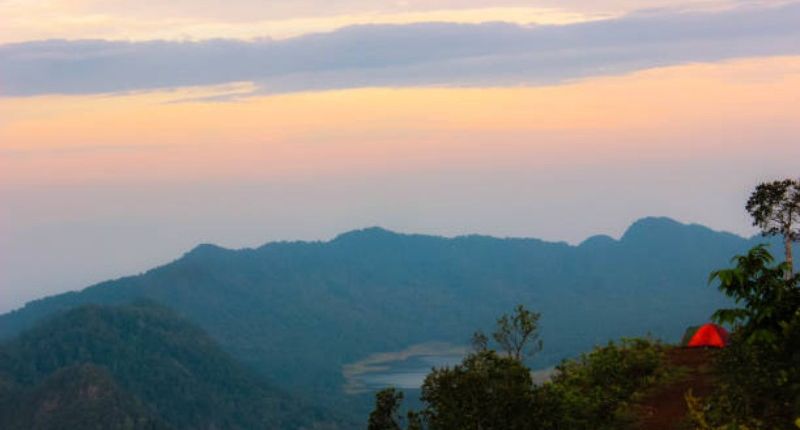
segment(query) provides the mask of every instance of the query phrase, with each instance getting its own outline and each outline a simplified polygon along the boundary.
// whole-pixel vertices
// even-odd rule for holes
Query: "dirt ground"
[[[656,390],[642,402],[641,409],[642,417],[636,428],[643,430],[668,430],[687,429],[686,417],[687,409],[684,395],[690,388],[695,396],[700,397],[707,396],[713,389],[713,377],[711,373],[711,363],[716,350],[710,349],[694,348],[690,349],[682,348],[675,348],[667,352],[667,359],[672,366],[685,368],[686,373],[674,382]]]

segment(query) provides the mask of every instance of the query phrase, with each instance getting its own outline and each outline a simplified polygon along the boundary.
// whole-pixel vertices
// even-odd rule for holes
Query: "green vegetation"
[[[402,420],[399,414],[399,410],[404,394],[392,388],[388,388],[378,392],[375,396],[376,402],[375,408],[369,417],[368,430],[401,430],[399,422]]]
[[[663,338],[677,338],[687,325],[701,321],[715,308],[718,321],[736,326],[733,345],[718,355],[719,390],[707,399],[688,398],[698,427],[785,428],[800,416],[798,278],[787,264],[775,265],[766,247],[758,247],[736,260],[736,268],[713,273],[723,293],[699,290],[697,281],[732,254],[752,248],[756,241],[663,219],[637,221],[619,241],[595,237],[576,247],[533,240],[504,240],[474,236],[451,239],[397,234],[376,228],[347,234],[327,243],[276,243],[254,250],[230,251],[205,244],[177,261],[138,276],[107,282],[82,291],[40,300],[0,318],[0,405],[0,428],[58,428],[61,422],[75,428],[90,421],[103,428],[350,428],[368,416],[370,396],[342,394],[342,366],[377,352],[397,351],[428,340],[458,343],[469,336],[468,329],[497,325],[489,336],[479,331],[473,337],[474,350],[457,366],[434,369],[425,380],[417,412],[401,413],[402,392],[383,390],[369,419],[370,429],[612,429],[627,426],[643,393],[669,379],[662,345],[649,339],[627,339],[578,355],[600,341],[641,333],[643,326]],[[788,213],[794,194],[765,189],[747,204],[765,234],[779,232],[793,241],[796,224],[776,224],[776,213]],[[558,364],[551,380],[537,386],[528,367],[535,358],[538,368]],[[535,305],[542,315],[518,305],[513,314],[495,320],[494,315],[519,303]],[[300,392],[317,405],[342,413],[335,418],[298,400]],[[113,307],[143,298],[153,302]],[[539,338],[549,339],[546,350]]]
[[[539,314],[518,306],[513,315],[504,315],[497,320],[497,327],[491,336],[505,352],[503,356],[488,347],[487,337],[479,332],[473,337],[476,351],[466,357],[458,366],[435,369],[427,376],[423,385],[421,399],[427,406],[418,416],[431,429],[522,429],[530,419],[533,408],[533,382],[530,371],[522,362],[526,349],[530,358],[542,344],[537,343]]]
[[[667,367],[664,356],[666,347],[657,341],[644,338],[632,338],[598,348],[576,360],[565,361],[558,369],[551,383],[544,385],[544,390],[554,394],[561,404],[556,426],[549,428],[592,429],[619,429],[630,423],[635,417],[634,403],[642,399],[649,389],[659,386],[672,379],[672,370]]]
[[[422,389],[422,399],[426,404],[426,408],[420,414],[429,429],[522,429],[532,417],[534,392],[530,370],[518,360],[512,357],[498,355],[494,350],[483,350],[471,354],[464,359],[462,363],[451,368],[434,369],[427,377]]]
[[[796,426],[800,417],[800,276],[792,272],[792,245],[800,236],[797,226],[800,221],[800,180],[787,180],[758,184],[745,207],[765,235],[783,235],[786,259],[785,263],[777,264],[765,245],[755,246],[747,254],[734,257],[735,267],[711,273],[711,281],[717,281],[722,292],[735,300],[739,307],[719,310],[713,316],[718,322],[733,325],[735,329],[731,345],[720,353],[715,364],[719,379],[717,391],[709,399],[697,399],[690,392],[687,396],[691,417],[700,430],[727,429],[790,429]]]
[[[496,330],[492,333],[492,337],[502,351],[509,357],[521,362],[524,358],[533,356],[542,350],[543,343],[539,338],[539,322],[541,314],[527,310],[523,305],[518,305],[513,315],[504,315],[497,320]],[[485,350],[488,346],[488,338],[479,330],[473,337],[473,345],[478,350]]]
[[[757,246],[747,254],[735,257],[736,267],[712,273],[712,279],[719,281],[719,288],[726,294],[734,298],[743,307],[719,310],[714,316],[717,321],[736,325],[736,329],[729,347],[721,351],[715,363],[719,381],[717,391],[705,402],[687,395],[694,421],[699,429],[791,429],[795,419],[800,416],[800,326],[800,274],[786,279],[787,263],[773,265],[773,257],[764,246]]]
[[[783,237],[784,247],[787,266],[787,280],[793,273],[793,256],[792,243],[800,240],[800,180],[787,179],[759,184],[751,195],[746,205],[746,209],[753,218],[753,225],[759,227],[764,235],[772,236],[779,235]]]
[[[422,391],[423,410],[409,412],[406,421],[397,414],[402,396],[392,389],[381,391],[376,397],[376,407],[371,416],[382,418],[370,421],[369,430],[399,429],[403,420],[409,429],[425,428],[430,430],[459,429],[509,430],[542,429],[619,429],[629,425],[634,416],[631,405],[649,389],[669,379],[662,344],[648,339],[624,339],[620,344],[610,343],[574,360],[568,360],[559,365],[552,380],[541,385],[534,385],[529,368],[523,363],[523,355],[514,353],[525,349],[538,335],[537,323],[539,315],[519,306],[511,316],[505,315],[498,320],[498,329],[492,334],[494,339],[515,339],[521,342],[497,342],[506,352],[501,354],[487,347],[485,335],[476,335],[476,350],[465,358],[459,365],[434,369],[426,378]]]
[[[160,429],[164,428],[193,429],[319,428],[330,418],[264,383],[258,376],[237,364],[204,333],[162,307],[148,302],[121,307],[83,306],[50,319],[0,347],[0,378],[4,393],[0,398],[0,428],[7,429]]]
[[[678,339],[688,325],[705,320],[711,311],[729,304],[725,297],[703,284],[709,272],[758,242],[657,217],[635,222],[619,241],[604,236],[591,238],[579,246],[530,240],[470,236],[451,239],[427,236],[397,234],[376,228],[348,233],[328,242],[273,243],[257,249],[231,251],[209,245],[201,246],[176,261],[143,274],[100,284],[78,293],[70,293],[33,302],[22,309],[0,317],[0,338],[9,339],[50,315],[84,304],[124,304],[143,297],[174,310],[209,334],[226,352],[282,389],[330,409],[349,413],[354,421],[364,423],[371,408],[371,395],[342,395],[342,366],[381,352],[399,351],[424,342],[462,343],[477,329],[490,329],[497,316],[520,303],[541,312],[541,334],[548,344],[537,355],[537,366],[550,367],[608,340],[641,334],[644,326],[660,339]]]
[[[0,422],[4,429],[120,429],[152,430],[173,428],[160,419],[139,400],[120,388],[106,369],[90,364],[80,364],[58,370],[31,389],[18,391],[19,397],[10,405],[4,403],[0,417]]]

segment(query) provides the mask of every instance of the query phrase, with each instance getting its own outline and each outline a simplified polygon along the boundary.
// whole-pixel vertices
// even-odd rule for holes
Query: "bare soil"
[[[713,389],[713,375],[711,369],[713,358],[716,350],[699,348],[675,348],[667,352],[667,358],[669,365],[681,370],[681,374],[675,381],[665,386],[657,388],[639,404],[641,413],[639,421],[635,428],[643,430],[676,430],[689,428],[686,421],[687,407],[685,400],[685,393],[691,389],[695,397],[704,397],[710,394]]]

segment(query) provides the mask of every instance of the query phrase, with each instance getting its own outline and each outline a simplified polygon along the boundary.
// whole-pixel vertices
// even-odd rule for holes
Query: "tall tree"
[[[793,271],[792,242],[800,240],[800,180],[786,179],[784,180],[762,183],[757,186],[751,195],[745,207],[753,218],[753,225],[759,227],[764,235],[782,235],[784,239],[785,252],[788,269],[786,275],[787,279],[791,278]]]
[[[735,267],[714,272],[711,276],[712,281],[718,281],[720,291],[735,300],[739,307],[731,309],[720,309],[712,316],[716,321],[737,326],[730,345],[719,352],[715,361],[715,372],[718,381],[716,393],[712,395],[700,418],[710,419],[714,428],[757,428],[780,429],[791,428],[791,424],[800,414],[800,313],[800,275],[794,275],[787,279],[788,263],[776,264],[764,244],[751,249],[746,255],[734,257]]]

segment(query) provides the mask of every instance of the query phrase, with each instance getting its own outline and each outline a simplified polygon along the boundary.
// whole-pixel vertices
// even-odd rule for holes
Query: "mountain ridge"
[[[487,234],[475,233],[452,235],[444,235],[401,232],[377,225],[345,231],[328,240],[292,240],[270,241],[255,247],[229,248],[211,243],[200,243],[177,259],[189,257],[218,255],[228,253],[243,253],[264,251],[270,248],[297,245],[319,245],[358,241],[374,241],[381,238],[385,239],[458,240],[465,240],[476,239],[506,241],[531,241],[552,244],[564,244],[568,246],[578,248],[585,243],[594,241],[599,238],[607,238],[616,243],[623,242],[637,236],[643,231],[651,231],[655,229],[663,231],[684,227],[693,228],[699,231],[724,235],[734,238],[746,240],[751,240],[761,236],[757,235],[747,237],[723,230],[716,230],[698,223],[684,223],[669,217],[661,216],[646,216],[636,220],[617,238],[607,234],[595,234],[576,244],[558,240],[546,240],[534,237],[522,236],[499,236]]]
[[[362,413],[372,399],[343,395],[342,367],[375,353],[401,350],[420,343],[435,341],[464,345],[474,330],[492,327],[495,318],[519,303],[543,313],[542,323],[545,348],[537,359],[540,366],[548,366],[613,338],[651,333],[666,339],[680,336],[686,326],[705,321],[714,310],[728,303],[707,281],[708,272],[727,265],[731,257],[766,239],[747,238],[654,216],[634,223],[619,240],[594,236],[577,245],[524,238],[498,238],[475,235],[447,237],[398,233],[375,227],[348,232],[328,241],[272,242],[256,248],[230,250],[214,245],[201,245],[171,262],[137,275],[104,282],[82,290],[41,299],[0,317],[0,339],[7,339],[47,316],[84,303],[123,304],[143,297],[168,307],[207,331],[228,353],[293,394],[311,394],[320,405]]]

